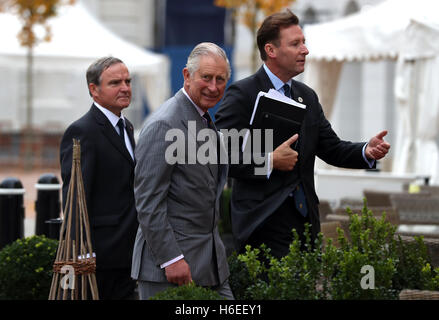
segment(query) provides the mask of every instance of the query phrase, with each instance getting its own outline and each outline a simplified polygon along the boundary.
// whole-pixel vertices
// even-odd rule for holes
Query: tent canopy
[[[34,89],[35,125],[44,126],[45,121],[58,122],[65,128],[69,123],[82,114],[90,107],[91,101],[86,87],[85,74],[87,67],[95,60],[101,57],[110,55],[119,58],[124,61],[133,77],[133,102],[126,112],[128,117],[142,120],[142,109],[146,104],[153,110],[169,97],[169,62],[166,56],[153,53],[126,41],[117,36],[107,29],[93,17],[89,13],[79,2],[74,5],[61,7],[59,15],[49,20],[52,33],[51,42],[41,42],[34,49],[34,74],[35,80]],[[9,88],[8,93],[0,94],[2,105],[9,105],[10,109],[8,113],[0,111],[0,121],[9,121],[14,129],[20,128],[24,124],[25,92],[23,83],[26,64],[27,49],[19,44],[17,37],[21,24],[16,16],[3,12],[0,16],[0,27],[2,31],[0,38],[0,68],[3,74],[10,78],[1,80],[3,87]]]
[[[419,21],[430,20],[429,16],[435,15],[439,8],[439,2],[435,0],[388,0],[372,7],[368,7],[359,12],[338,20],[330,22],[305,26],[304,30],[307,40],[307,45],[310,52],[308,60],[362,61],[382,59],[396,59],[402,48],[407,46],[404,32],[413,18]]]
[[[341,68],[345,61],[371,61],[381,59],[397,59],[394,92],[398,116],[395,145],[392,147],[393,151],[392,171],[399,173],[413,173],[431,176],[431,183],[439,184],[439,94],[437,89],[439,85],[439,0],[388,0],[380,4],[339,20],[331,22],[307,26],[304,31],[307,39],[307,45],[310,52],[305,73],[305,81],[316,90],[319,95],[327,116],[331,115]]]

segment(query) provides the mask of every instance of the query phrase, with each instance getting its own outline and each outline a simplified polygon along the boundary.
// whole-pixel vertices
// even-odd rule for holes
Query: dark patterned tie
[[[206,119],[207,124],[208,128],[214,130],[216,137],[216,146],[217,160],[217,164],[220,164],[220,145],[219,138],[216,127],[215,126],[209,113],[210,112],[206,112],[203,114],[203,118]]]
[[[288,84],[284,84],[283,88],[284,92],[285,93],[283,94],[289,98],[291,98],[291,90],[289,85]]]
[[[213,124],[213,122],[210,116],[209,112],[205,112],[203,115],[203,116],[206,120],[207,122],[207,126],[211,129],[216,130]]]
[[[303,190],[303,186],[301,182],[295,189],[293,192],[293,195],[295,203],[296,208],[300,213],[304,218],[307,214],[307,207],[305,195]],[[283,88],[284,92],[284,95],[288,97],[289,98],[291,98],[291,90],[289,85],[288,84],[284,84]]]
[[[122,118],[120,118],[117,124],[117,125],[119,128],[119,134],[122,139],[124,145],[125,145],[124,130],[124,122]]]

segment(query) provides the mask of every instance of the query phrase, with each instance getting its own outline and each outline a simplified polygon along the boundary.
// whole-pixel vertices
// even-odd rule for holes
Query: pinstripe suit
[[[165,159],[166,151],[173,141],[166,141],[165,136],[170,129],[177,129],[184,133],[186,146],[190,138],[194,139],[200,129],[207,128],[201,116],[181,89],[149,117],[141,132],[135,154],[137,164],[135,170],[135,195],[139,224],[134,249],[131,277],[138,280],[166,284],[167,280],[164,269],[159,266],[182,254],[189,265],[193,280],[199,286],[219,286],[227,280],[229,273],[225,250],[218,231],[219,207],[219,198],[227,177],[227,165],[188,163],[188,157],[194,155],[185,148],[184,163],[169,164]],[[190,132],[189,123],[196,124],[196,132]],[[205,142],[197,142],[198,147]]]

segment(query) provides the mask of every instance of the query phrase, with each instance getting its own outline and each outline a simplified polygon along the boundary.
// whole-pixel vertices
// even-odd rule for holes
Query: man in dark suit
[[[314,164],[316,155],[331,165],[349,168],[369,168],[375,166],[374,161],[384,157],[391,145],[382,139],[387,132],[383,131],[366,143],[354,143],[340,140],[325,117],[317,96],[313,90],[305,85],[292,79],[304,71],[305,58],[308,53],[298,19],[291,11],[274,14],[266,18],[258,31],[257,40],[259,51],[264,64],[256,73],[231,85],[227,90],[223,101],[216,115],[216,126],[220,129],[241,129],[248,128],[257,94],[261,91],[267,92],[271,88],[299,102],[306,105],[306,114],[299,133],[294,135],[271,152],[264,153],[266,168],[266,175],[255,174],[256,162],[231,164],[229,175],[234,178],[231,205],[232,228],[238,249],[242,251],[246,243],[257,247],[264,242],[271,249],[274,256],[281,257],[287,254],[289,246],[293,239],[292,228],[296,229],[303,243],[304,226],[308,221],[311,225],[311,233],[313,240],[320,230],[318,206],[319,201],[315,191],[314,180]],[[229,150],[230,157],[237,150]]]
[[[63,183],[63,202],[65,206],[71,173],[72,159],[72,139],[79,139],[81,147],[81,166],[91,231],[92,242],[96,255],[96,275],[100,299],[128,299],[133,297],[135,287],[135,283],[130,276],[132,254],[136,231],[138,226],[134,198],[134,170],[135,164],[133,155],[135,144],[132,124],[122,115],[121,111],[129,106],[131,99],[130,73],[124,63],[119,59],[112,57],[105,57],[94,62],[87,70],[87,80],[89,92],[94,101],[91,108],[84,116],[70,125],[65,132],[60,146],[61,172]]]

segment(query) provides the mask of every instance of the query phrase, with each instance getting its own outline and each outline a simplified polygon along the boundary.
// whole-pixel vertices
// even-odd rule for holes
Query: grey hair
[[[230,63],[224,50],[217,45],[213,43],[209,42],[204,42],[197,45],[192,51],[188,57],[186,66],[190,75],[192,76],[194,72],[195,72],[199,69],[200,57],[203,56],[213,55],[222,58],[227,64],[227,80],[229,80],[231,76],[231,70]]]
[[[101,82],[101,76],[104,71],[111,66],[115,64],[122,63],[123,63],[123,61],[117,58],[109,56],[110,57],[103,57],[97,60],[90,65],[87,70],[86,74],[87,86],[91,83],[95,84],[99,86]],[[91,93],[89,91],[90,95],[91,97]]]

